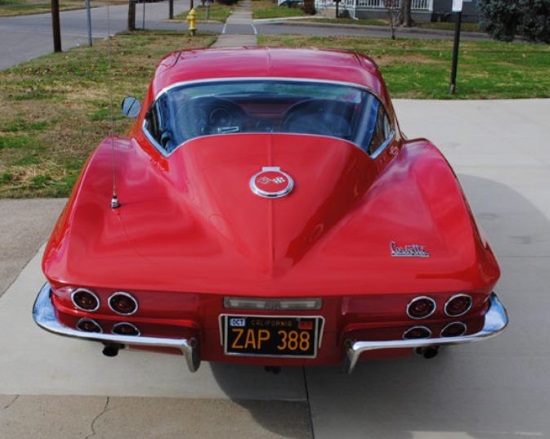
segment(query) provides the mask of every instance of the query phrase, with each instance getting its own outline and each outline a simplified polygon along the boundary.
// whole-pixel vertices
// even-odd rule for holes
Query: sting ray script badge
[[[279,198],[288,195],[293,190],[294,184],[292,177],[286,173],[280,170],[280,167],[263,167],[261,171],[250,178],[250,189],[257,195],[268,198]]]
[[[423,246],[418,244],[402,245],[398,245],[393,240],[390,244],[390,251],[392,257],[414,257],[429,258],[430,256],[429,251]]]

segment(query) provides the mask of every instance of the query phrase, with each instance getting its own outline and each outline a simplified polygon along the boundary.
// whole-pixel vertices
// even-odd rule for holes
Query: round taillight
[[[108,300],[109,306],[111,310],[118,314],[127,316],[135,313],[138,308],[138,304],[135,298],[129,294],[124,292],[117,292],[112,295]]]
[[[120,322],[122,323],[117,323],[113,326],[112,331],[112,333],[120,335],[129,336],[139,336],[140,332],[138,328],[134,325],[130,323],[126,322]]]
[[[101,326],[94,320],[86,318],[83,318],[78,321],[76,325],[77,329],[78,329],[84,332],[95,333],[101,333],[103,332]]]
[[[419,296],[414,299],[408,304],[407,309],[407,314],[410,318],[415,319],[421,319],[426,318],[430,316],[435,312],[436,308],[436,302],[429,297],[425,296]]]
[[[98,296],[89,290],[80,288],[73,292],[71,296],[72,301],[75,306],[79,309],[84,311],[93,312],[97,310],[100,306],[100,302]]]
[[[454,317],[459,317],[467,313],[471,309],[473,302],[471,296],[464,294],[459,294],[452,297],[446,302],[445,307],[445,312],[447,316]]]
[[[427,338],[431,337],[431,333],[432,334],[430,329],[424,326],[416,326],[409,328],[403,335],[403,339],[420,339]]]
[[[452,322],[444,327],[441,332],[441,337],[458,337],[463,335],[466,333],[467,327],[464,323],[460,322]]]

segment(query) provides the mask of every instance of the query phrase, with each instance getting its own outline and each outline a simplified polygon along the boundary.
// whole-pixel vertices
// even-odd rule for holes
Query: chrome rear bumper
[[[452,345],[480,341],[497,335],[504,330],[508,323],[508,318],[506,310],[501,303],[495,293],[492,293],[490,297],[490,305],[486,314],[483,328],[478,332],[474,334],[457,337],[441,338],[429,338],[423,339],[375,341],[349,341],[346,347],[346,360],[345,369],[349,374],[353,371],[362,353],[374,350],[388,349],[437,347],[447,345]]]
[[[179,349],[185,357],[188,367],[191,372],[195,372],[199,367],[200,363],[200,359],[197,348],[197,343],[195,339],[175,339],[152,337],[144,337],[126,336],[114,334],[96,333],[91,333],[79,331],[62,325],[56,318],[53,305],[50,296],[50,286],[47,282],[42,288],[34,304],[33,311],[33,317],[36,323],[44,329],[55,334],[65,336],[100,342],[109,345],[126,347],[130,345],[135,346],[151,347],[172,348]]]
[[[191,372],[195,372],[199,367],[201,361],[197,347],[197,340],[193,338],[185,339],[172,339],[168,338],[127,336],[112,334],[84,332],[64,326],[57,320],[51,298],[50,286],[47,282],[40,291],[33,308],[33,317],[36,323],[44,329],[55,334],[85,340],[100,342],[108,346],[120,347],[135,346],[150,347],[173,348],[180,350],[186,360],[187,366]],[[490,306],[485,316],[485,321],[482,330],[474,334],[464,336],[448,338],[434,338],[407,340],[367,341],[349,341],[346,346],[345,369],[347,373],[352,373],[362,353],[374,350],[408,348],[420,348],[435,347],[480,341],[499,334],[508,324],[507,313],[495,293],[490,295]]]

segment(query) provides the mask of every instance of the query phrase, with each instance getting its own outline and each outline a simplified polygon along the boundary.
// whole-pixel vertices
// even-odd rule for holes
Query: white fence
[[[342,0],[341,5],[349,9],[386,9],[385,0]],[[412,0],[411,9],[419,11],[433,11],[433,0]],[[316,3],[318,7],[334,6],[334,2],[331,0],[318,0]],[[401,0],[398,0],[399,4],[401,3]]]

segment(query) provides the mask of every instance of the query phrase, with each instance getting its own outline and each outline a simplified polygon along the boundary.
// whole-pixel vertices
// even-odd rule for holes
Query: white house
[[[452,0],[411,0],[412,4],[412,16],[414,20],[420,22],[443,21],[451,21],[452,17]],[[341,0],[339,4],[339,11],[347,11],[350,17],[355,18],[388,18],[388,12],[386,0]],[[478,21],[478,15],[477,0],[463,0],[462,20],[472,22]],[[315,0],[315,6],[318,11],[329,11],[336,8],[336,2],[333,0]],[[400,4],[401,0],[395,0],[395,2]]]

